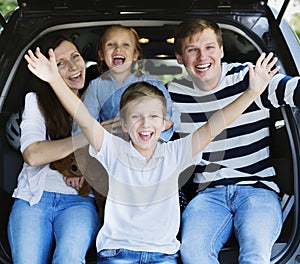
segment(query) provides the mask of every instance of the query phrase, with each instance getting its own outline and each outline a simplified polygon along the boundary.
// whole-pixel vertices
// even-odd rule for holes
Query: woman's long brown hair
[[[61,139],[70,136],[72,131],[73,121],[70,115],[66,111],[62,105],[54,92],[48,83],[41,80],[36,77],[33,77],[33,87],[37,95],[39,107],[43,115],[45,120],[46,130],[46,138],[54,140]],[[66,37],[60,35],[55,37],[52,36],[50,42],[49,40],[42,42],[47,45],[41,45],[41,50],[44,54],[48,54],[49,47],[54,49],[60,45],[64,41],[69,41],[77,47],[75,43],[71,40]]]

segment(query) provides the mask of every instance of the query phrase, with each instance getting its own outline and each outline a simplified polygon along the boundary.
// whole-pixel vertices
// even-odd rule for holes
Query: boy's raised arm
[[[66,84],[60,75],[57,68],[54,52],[51,48],[49,51],[49,60],[41,53],[39,48],[37,48],[34,54],[30,49],[25,56],[26,61],[28,62],[28,66],[29,70],[39,78],[49,83],[67,112],[73,117],[80,126],[83,132],[87,138],[89,142],[96,150],[100,150],[102,144],[103,136],[103,129],[101,125],[91,116],[88,110],[82,102],[71,90]]]
[[[263,52],[256,62],[255,68],[249,64],[249,86],[247,90],[243,93],[235,100],[231,103],[222,109],[213,114],[206,124],[196,130],[193,134],[193,156],[197,155],[201,151],[219,134],[231,123],[237,119],[251,104],[265,89],[273,76],[278,72],[280,67],[278,66],[272,69],[275,65],[277,61],[277,58],[273,58],[273,53],[268,54],[268,56]]]

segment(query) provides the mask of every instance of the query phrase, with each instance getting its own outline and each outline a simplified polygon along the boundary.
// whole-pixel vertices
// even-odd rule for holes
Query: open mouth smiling
[[[79,73],[74,74],[68,78],[72,81],[73,80],[80,79],[82,75],[81,72],[77,72]]]
[[[212,64],[210,63],[206,63],[208,64],[199,64],[194,67],[198,70],[196,71],[206,71],[210,68]]]
[[[125,60],[125,57],[120,55],[116,55],[118,56],[114,56],[113,59],[113,64],[116,65],[120,65],[124,64]]]
[[[145,141],[147,141],[151,139],[153,135],[153,132],[140,132],[138,133],[141,139]]]

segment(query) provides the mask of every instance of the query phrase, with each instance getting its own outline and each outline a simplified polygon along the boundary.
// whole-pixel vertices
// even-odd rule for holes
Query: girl
[[[48,84],[38,79],[34,80],[37,92],[26,94],[25,105],[21,127],[21,149],[25,163],[18,179],[18,185],[13,194],[16,199],[10,215],[8,230],[9,239],[14,264],[34,264],[47,263],[50,259],[54,242],[55,240],[55,248],[52,263],[66,264],[71,263],[85,263],[85,256],[99,229],[100,225],[98,215],[93,197],[83,197],[78,194],[77,190],[83,182],[83,178],[76,178],[68,180],[68,185],[64,182],[63,175],[49,168],[49,163],[63,158],[74,151],[74,144],[80,148],[88,143],[82,134],[70,138],[72,127],[72,120],[70,116],[64,109],[51,89],[47,88]],[[53,47],[56,58],[55,64],[61,77],[70,93],[78,98],[78,91],[83,87],[85,78],[85,63],[76,46],[69,40],[61,36],[54,38],[53,45],[48,46]]]
[[[167,116],[169,121],[166,130],[162,133],[161,138],[166,141],[170,139],[176,127],[180,124],[180,113],[172,104],[169,94],[164,85],[152,76],[142,74],[140,70],[134,70],[134,65],[141,57],[141,47],[139,44],[139,37],[136,31],[132,28],[120,25],[108,26],[100,38],[98,44],[98,69],[101,74],[98,78],[91,81],[83,97],[83,101],[93,117],[97,119],[101,122],[107,121],[101,125],[112,131],[111,127],[118,127],[118,119],[113,119],[119,115],[119,105],[121,95],[129,84],[138,81],[145,81],[152,82],[162,90],[167,99]]]

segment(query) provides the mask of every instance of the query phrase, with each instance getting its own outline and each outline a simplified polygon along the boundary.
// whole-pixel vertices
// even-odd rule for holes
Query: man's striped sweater
[[[269,129],[270,115],[270,109],[281,105],[300,106],[300,77],[292,77],[281,74],[277,74],[272,79],[266,91],[233,123],[221,134],[217,137],[207,146],[203,152],[203,158],[200,164],[196,167],[195,172],[194,182],[204,184],[204,186],[210,185],[243,184],[263,184],[278,192],[278,187],[273,181],[276,174],[274,168],[271,166],[269,158],[270,154],[270,133]],[[208,120],[213,113],[231,102],[235,99],[244,91],[248,88],[249,81],[248,64],[232,63],[230,64],[222,63],[222,76],[216,88],[209,92],[205,92],[194,86],[190,77],[174,80],[168,84],[168,89],[175,106],[181,111],[181,126],[178,131],[182,137],[191,132]]]

